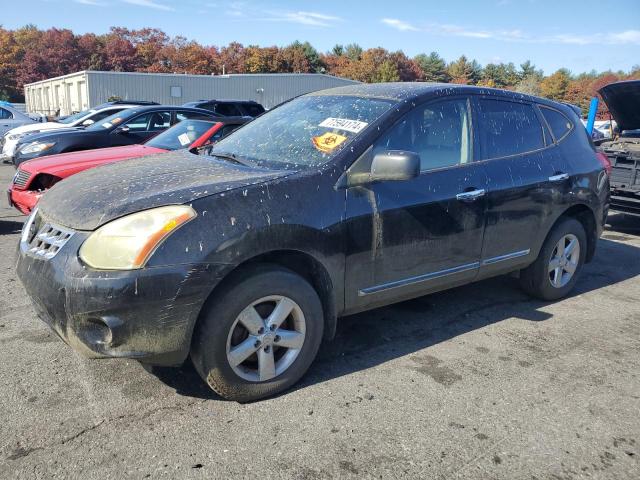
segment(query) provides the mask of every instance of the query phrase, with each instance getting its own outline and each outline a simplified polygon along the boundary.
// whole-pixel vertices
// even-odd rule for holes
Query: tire
[[[272,396],[285,390],[297,382],[308,369],[316,356],[323,336],[324,318],[321,302],[315,290],[305,279],[290,270],[274,265],[263,264],[251,268],[233,276],[225,286],[208,301],[194,333],[191,352],[192,361],[197,371],[214,392],[226,399],[241,402],[249,402]],[[269,327],[280,318],[285,318],[278,329]],[[276,306],[283,312],[289,312],[286,316],[276,314]]]
[[[536,260],[529,266],[520,272],[520,282],[524,291],[530,295],[545,300],[555,300],[565,297],[572,289],[584,264],[587,250],[587,239],[585,229],[579,221],[568,217],[562,219],[552,228],[545,241]],[[573,239],[577,242],[578,253],[574,251],[564,260],[565,264],[563,267],[562,260],[558,255],[559,241],[568,247]],[[556,268],[552,270],[552,259]],[[557,269],[561,269],[558,276]],[[573,270],[572,274],[569,270]]]

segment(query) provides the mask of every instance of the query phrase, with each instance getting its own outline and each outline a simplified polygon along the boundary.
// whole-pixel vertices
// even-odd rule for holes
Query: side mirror
[[[91,125],[95,123],[94,120],[88,119],[82,122],[82,126],[84,126],[86,127]]]
[[[420,173],[420,157],[417,153],[397,150],[391,150],[378,153],[372,158],[370,172],[353,172],[348,175],[348,186],[357,186],[375,182],[386,181],[398,181],[409,180],[418,177]]]
[[[114,133],[119,134],[127,134],[130,130],[128,126],[124,125],[123,125],[116,128]]]

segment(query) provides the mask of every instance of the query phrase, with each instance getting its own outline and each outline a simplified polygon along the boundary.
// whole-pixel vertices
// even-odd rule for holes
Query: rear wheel
[[[316,355],[322,338],[323,328],[323,315],[321,303],[315,291],[306,280],[289,270],[274,266],[262,265],[247,271],[241,276],[237,276],[210,301],[195,333],[191,354],[195,367],[202,377],[214,391],[225,398],[242,402],[255,400],[277,394],[294,384],[306,372]]]
[[[567,295],[576,283],[578,275],[584,263],[587,249],[586,233],[581,223],[573,218],[567,218],[560,221],[552,230],[545,241],[537,259],[533,264],[521,271],[520,281],[523,289],[531,295],[546,300],[553,300],[561,298]]]

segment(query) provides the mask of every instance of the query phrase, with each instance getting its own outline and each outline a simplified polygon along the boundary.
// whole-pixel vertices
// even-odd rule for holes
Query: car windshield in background
[[[64,118],[65,119],[58,120],[59,123],[66,124],[70,124],[90,114],[95,112],[95,110],[86,110],[71,115]]]
[[[262,115],[218,143],[211,151],[211,155],[230,156],[247,160],[260,166],[309,167],[317,166],[327,163],[355,137],[393,106],[395,102],[380,99],[349,96],[329,96],[319,95],[298,98]]]
[[[120,124],[131,117],[133,115],[139,112],[139,110],[128,109],[125,111],[121,111],[107,117],[98,122],[95,123],[86,128],[87,131],[99,131],[111,128]]]
[[[217,122],[211,122],[199,120],[184,120],[173,127],[159,134],[144,144],[144,145],[167,150],[176,150],[189,147],[193,142],[214,126]]]

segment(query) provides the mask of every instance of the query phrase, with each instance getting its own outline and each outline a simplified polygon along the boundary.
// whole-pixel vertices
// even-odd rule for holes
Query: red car
[[[9,204],[24,214],[29,214],[46,190],[63,179],[82,171],[102,165],[149,155],[165,153],[169,151],[188,148],[194,152],[201,148],[214,143],[251,119],[237,116],[236,118],[226,118],[222,121],[214,122],[202,120],[184,120],[142,144],[80,151],[54,155],[28,161],[20,164],[8,191]]]

